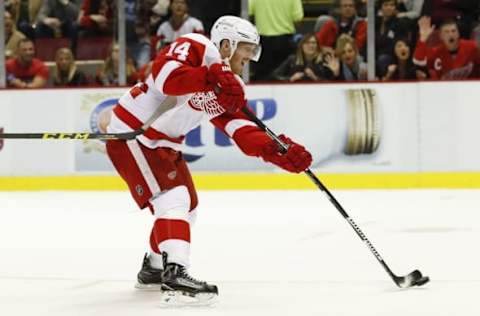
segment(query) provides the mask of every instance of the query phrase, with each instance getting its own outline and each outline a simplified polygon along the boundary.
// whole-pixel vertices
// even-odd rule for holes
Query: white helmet
[[[241,18],[236,16],[231,16],[227,15],[219,18],[214,24],[211,31],[211,40],[219,50],[222,40],[228,40],[232,49],[231,58],[239,42],[244,42],[257,45],[252,60],[254,61],[258,61],[261,53],[260,37],[255,26],[247,20]]]

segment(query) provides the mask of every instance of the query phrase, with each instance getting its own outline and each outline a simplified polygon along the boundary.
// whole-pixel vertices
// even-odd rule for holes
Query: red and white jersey
[[[198,33],[203,34],[204,30],[202,22],[194,17],[188,16],[183,23],[178,29],[174,29],[170,21],[166,21],[162,23],[159,27],[157,31],[157,35],[163,43],[170,43],[172,42],[181,36],[191,33]]]
[[[203,120],[208,119],[216,126],[233,138],[242,151],[248,155],[260,156],[262,147],[270,138],[241,112],[231,114],[220,111],[213,88],[206,80],[209,65],[216,63],[221,63],[221,57],[217,49],[211,41],[201,34],[192,33],[181,37],[162,50],[153,63],[152,72],[145,83],[140,83],[134,86],[119,99],[119,104],[114,108],[110,124],[107,129],[109,133],[121,133],[131,131],[139,128],[146,122],[165,99],[169,96],[176,96],[176,105],[158,117],[144,133],[137,137],[138,141],[150,148],[166,147],[179,150],[186,134],[200,124]]]
[[[475,78],[479,76],[480,60],[480,54],[475,42],[476,41],[460,39],[457,52],[455,54],[451,54],[443,43],[432,48],[428,47],[426,43],[418,40],[413,59],[414,64],[423,67],[427,67],[431,77],[438,79],[456,79]]]

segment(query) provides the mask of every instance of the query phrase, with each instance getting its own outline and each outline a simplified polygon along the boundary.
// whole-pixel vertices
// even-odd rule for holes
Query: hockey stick
[[[398,276],[394,274],[378,252],[359,227],[347,213],[337,200],[308,167],[304,172],[305,172],[315,185],[327,196],[330,201],[351,226],[360,238],[367,246],[395,283],[395,284],[401,288],[408,288],[414,286],[420,286],[428,282],[429,282],[429,276],[423,276],[419,270],[415,270],[405,276]],[[277,143],[280,148],[281,152],[286,152],[288,149],[288,145],[282,142],[282,140],[273,132],[245,106],[242,110],[252,121]]]
[[[61,140],[85,140],[89,139],[108,140],[131,140],[144,133],[150,126],[160,115],[173,108],[176,103],[176,96],[168,96],[158,107],[147,121],[140,128],[130,132],[120,133],[94,133],[82,132],[64,133],[60,132],[36,133],[0,133],[0,139],[39,139],[48,140],[52,139]]]

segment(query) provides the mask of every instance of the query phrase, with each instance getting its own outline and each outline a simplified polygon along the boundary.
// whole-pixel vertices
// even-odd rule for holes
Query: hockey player
[[[428,47],[426,42],[436,28],[431,23],[430,17],[424,16],[418,20],[419,30],[419,39],[414,54],[413,62],[418,66],[423,67],[427,67],[430,77],[437,79],[442,79],[446,80],[472,78],[477,78],[480,74],[480,54],[475,41],[460,39],[460,35],[458,26],[454,20],[446,20],[440,27],[440,38],[442,43],[432,48]]]
[[[161,114],[140,137],[129,141],[113,140],[107,142],[107,152],[117,171],[127,184],[133,197],[141,209],[149,207],[155,219],[150,237],[150,253],[145,256],[142,268],[138,275],[137,288],[162,289],[162,300],[166,303],[182,302],[192,304],[207,304],[213,301],[219,293],[216,286],[192,278],[187,271],[189,264],[190,231],[195,215],[197,196],[190,173],[179,149],[186,134],[199,125],[202,120],[207,119],[229,136],[246,155],[260,157],[288,171],[298,173],[308,168],[312,160],[310,153],[302,146],[282,134],[281,139],[290,146],[285,154],[280,154],[278,146],[239,110],[246,105],[243,82],[236,74],[241,74],[244,67],[250,60],[258,60],[260,54],[259,37],[256,29],[250,22],[234,16],[224,16],[217,20],[211,31],[211,40],[200,34],[186,34],[163,49],[154,62],[151,74],[144,83],[136,85],[123,95],[114,109],[108,131],[116,133],[131,131],[141,127],[167,98],[176,97],[174,107]],[[221,61],[226,60],[230,65]]]

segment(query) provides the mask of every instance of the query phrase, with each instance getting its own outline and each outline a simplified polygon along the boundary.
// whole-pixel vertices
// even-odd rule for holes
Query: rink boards
[[[480,187],[480,149],[476,145],[480,127],[477,121],[480,116],[480,98],[476,92],[477,81],[459,82],[400,83],[394,84],[338,84],[250,85],[247,92],[250,105],[261,119],[277,133],[284,133],[305,145],[314,155],[314,170],[327,185],[333,188],[457,188]],[[125,189],[123,183],[115,174],[104,152],[104,144],[99,141],[0,140],[0,190],[72,189],[76,190]],[[75,89],[18,91],[0,90],[0,131],[8,132],[103,132],[109,111],[126,88],[106,89],[94,89]],[[187,135],[183,152],[190,166],[199,189],[302,189],[315,188],[306,177],[285,174],[258,159],[245,157],[227,137],[217,131],[208,121]]]

